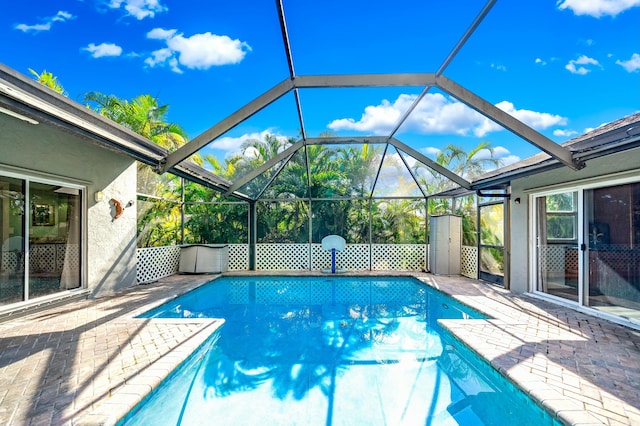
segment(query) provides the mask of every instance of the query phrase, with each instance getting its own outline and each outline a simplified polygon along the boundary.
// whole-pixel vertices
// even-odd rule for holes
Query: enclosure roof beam
[[[416,175],[407,162],[402,152],[396,148],[397,153],[405,167],[408,172],[411,176],[416,185],[425,198],[427,198],[428,197],[426,193],[420,184]]]
[[[435,83],[435,73],[399,73],[397,74],[360,74],[338,75],[297,76],[294,79],[294,87],[299,88],[339,88],[362,87],[395,87],[402,86],[406,87],[431,85]]]
[[[562,163],[575,170],[583,169],[584,163],[574,159],[570,150],[566,149],[502,110],[444,76],[438,76],[436,79],[436,85],[441,89],[489,119],[501,125],[520,137],[537,147]]]
[[[295,72],[292,53],[290,45],[290,39],[288,33],[282,0],[276,0],[281,32],[282,37],[289,70],[290,77],[293,79],[295,76]],[[300,125],[300,130],[303,140],[306,139],[306,133],[299,94],[297,89],[294,89],[294,94],[298,117]]]
[[[391,138],[389,142],[398,149],[410,155],[419,161],[423,163],[435,171],[443,175],[460,186],[466,189],[471,189],[471,184],[467,180],[456,174],[412,148],[405,144],[394,138]]]
[[[253,179],[254,179],[276,165],[283,160],[294,155],[299,149],[305,145],[305,141],[301,140],[293,144],[275,156],[233,183],[229,188],[225,195],[229,195]]]
[[[293,89],[293,84],[292,79],[288,78],[253,100],[229,116],[202,133],[161,160],[157,167],[157,172],[162,173],[166,172],[174,166],[192,155],[215,139],[283,96]]]
[[[381,136],[374,136],[372,137],[330,137],[310,138],[306,140],[306,145],[324,145],[339,144],[343,145],[356,144],[384,144],[388,143],[388,138]]]
[[[385,146],[381,159],[380,163],[377,169],[376,175],[374,179],[373,183],[371,187],[371,191],[369,197],[368,196],[369,199],[373,198],[378,181],[382,168],[384,164],[384,161],[388,151],[389,145],[389,143],[386,143]]]

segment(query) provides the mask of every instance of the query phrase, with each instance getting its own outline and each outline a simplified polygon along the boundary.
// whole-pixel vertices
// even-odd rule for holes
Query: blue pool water
[[[204,317],[224,318],[227,322],[208,341],[120,423],[127,425],[526,425],[559,425],[550,416],[488,366],[443,331],[437,323],[437,319],[461,319],[484,318],[481,314],[411,278],[293,277],[222,277],[159,307],[142,316],[148,318],[181,318]]]

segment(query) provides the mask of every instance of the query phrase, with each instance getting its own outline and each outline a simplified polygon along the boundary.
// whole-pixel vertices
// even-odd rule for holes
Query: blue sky
[[[192,139],[289,76],[274,0],[199,1],[179,0],[74,0],[56,1],[7,1],[0,16],[0,61],[22,73],[47,70],[56,75],[72,99],[80,101],[86,92],[97,91],[128,99],[146,93],[157,96],[160,104],[170,104],[169,120],[183,126]],[[640,0],[601,0],[515,1],[499,0],[444,72],[445,76],[523,121],[556,142],[562,142],[595,127],[640,110]],[[482,1],[409,0],[327,1],[318,2],[283,0],[296,75],[435,72],[486,2]],[[469,150],[482,141],[489,141],[506,164],[535,154],[540,150],[490,122],[441,91],[431,89],[396,136],[400,140],[431,156],[451,142]],[[300,97],[308,137],[329,131],[342,135],[387,135],[422,88],[399,87],[363,89],[300,89]],[[205,151],[221,159],[237,149],[243,139],[269,133],[284,136],[297,136],[300,128],[293,95],[288,94],[215,141]]]

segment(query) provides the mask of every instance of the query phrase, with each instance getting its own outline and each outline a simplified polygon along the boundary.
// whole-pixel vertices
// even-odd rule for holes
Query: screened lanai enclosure
[[[326,235],[340,235],[349,245],[338,257],[344,268],[354,270],[430,270],[429,253],[432,218],[451,214],[460,218],[461,274],[503,283],[505,263],[505,221],[508,216],[508,186],[482,187],[471,183],[475,176],[500,166],[488,142],[478,138],[477,146],[466,150],[445,142],[434,160],[405,140],[415,122],[414,112],[427,110],[435,95],[457,108],[471,109],[490,126],[508,131],[516,144],[528,144],[550,155],[554,163],[579,170],[583,165],[572,157],[571,152],[443,74],[497,2],[478,3],[476,12],[465,8],[466,28],[460,28],[457,39],[441,38],[428,61],[435,68],[424,73],[399,73],[300,75],[293,64],[302,52],[293,49],[283,1],[275,2],[287,73],[284,79],[182,146],[168,153],[159,161],[140,168],[138,183],[138,248],[197,243],[230,244],[230,269],[259,269],[296,270],[325,268],[330,256],[319,245]],[[305,124],[311,114],[326,115],[326,109],[339,106],[341,99],[357,97],[363,88],[405,100],[400,114],[386,114],[387,130],[368,135],[336,125],[313,136]],[[281,116],[295,117],[297,131],[288,137],[269,134],[239,142],[237,154],[220,160],[209,155],[211,149],[232,138],[235,127],[250,125],[255,116],[272,116],[276,127]],[[198,175],[195,182],[183,173],[175,173],[177,168],[190,160],[212,173]],[[442,50],[447,39],[448,53]]]
[[[320,269],[328,266],[329,254],[321,249],[321,240],[328,235],[341,235],[348,244],[346,251],[337,254],[343,267],[353,270],[423,270],[427,268],[427,250],[430,216],[454,214],[462,218],[461,242],[467,251],[465,270],[472,275],[476,269],[478,221],[477,198],[473,193],[462,196],[434,196],[452,184],[426,165],[391,144],[359,143],[348,141],[338,144],[335,139],[320,140],[294,150],[291,141],[270,139],[276,158],[275,165],[268,168],[257,159],[253,165],[248,161],[237,165],[235,187],[252,200],[239,200],[204,186],[167,174],[160,177],[147,169],[140,169],[138,213],[139,223],[138,247],[145,247],[189,243],[230,244],[232,269]],[[485,232],[481,241],[492,241],[501,248],[502,228],[501,217],[497,227],[488,214],[483,220]],[[492,259],[487,259],[487,265],[497,265],[496,272],[501,273],[503,253],[497,253]],[[502,208],[503,197],[485,199]],[[256,140],[252,147],[269,148]]]

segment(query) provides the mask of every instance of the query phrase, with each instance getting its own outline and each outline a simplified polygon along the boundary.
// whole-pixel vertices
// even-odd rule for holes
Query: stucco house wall
[[[0,114],[0,169],[15,167],[12,172],[23,171],[28,175],[45,178],[55,177],[86,186],[85,199],[85,236],[86,286],[94,297],[135,285],[136,266],[135,259],[136,213],[135,209],[136,191],[136,162],[128,156],[99,146],[84,138],[52,125],[44,123],[32,124],[4,114]],[[125,210],[124,214],[117,220],[113,220],[114,210],[111,198],[118,199],[124,206],[131,200],[135,205]],[[104,197],[102,201],[96,202],[93,194],[98,191],[103,191]]]
[[[532,217],[529,194],[541,189],[565,186],[583,181],[598,182],[604,182],[624,173],[640,176],[640,148],[633,149],[593,159],[586,162],[586,167],[578,171],[565,167],[552,170],[517,179],[511,180],[511,199],[510,204],[511,212],[509,228],[511,237],[510,244],[510,287],[513,292],[520,293],[529,291],[529,281],[531,274],[529,262],[530,252],[534,246],[533,237],[530,228]],[[520,199],[520,204],[513,203],[516,198]]]

